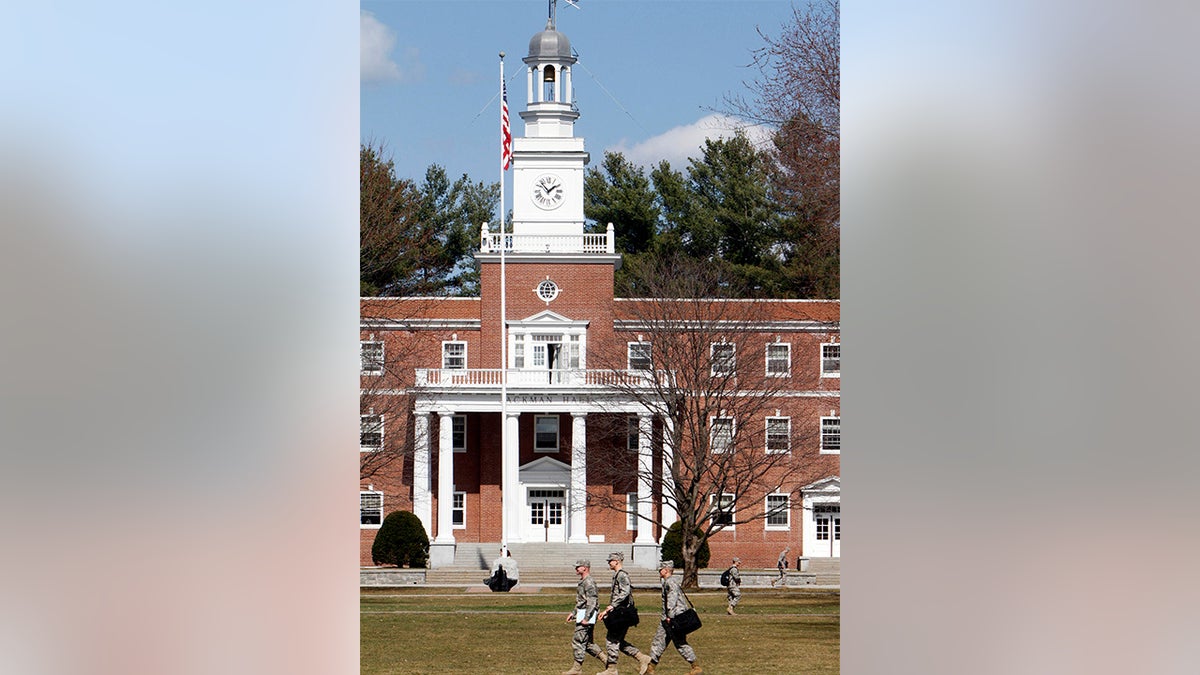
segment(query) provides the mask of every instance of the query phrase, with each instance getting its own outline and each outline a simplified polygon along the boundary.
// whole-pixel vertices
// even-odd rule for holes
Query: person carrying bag
[[[638,625],[640,619],[632,596],[632,584],[628,573],[623,568],[624,555],[620,552],[612,552],[607,559],[610,568],[614,573],[610,600],[610,604],[598,615],[607,628],[605,640],[606,646],[607,667],[603,674],[613,675],[617,673],[616,664],[621,652],[639,661],[639,674],[647,673],[650,665],[650,657],[625,639],[630,627]]]
[[[697,656],[693,648],[688,644],[686,636],[700,627],[701,623],[699,617],[683,592],[680,578],[673,576],[674,561],[663,561],[659,566],[659,574],[662,581],[662,610],[659,626],[652,641],[650,658],[651,662],[645,673],[654,673],[656,665],[668,644],[673,642],[678,652],[691,665],[687,675],[697,675],[703,672],[697,660]]]

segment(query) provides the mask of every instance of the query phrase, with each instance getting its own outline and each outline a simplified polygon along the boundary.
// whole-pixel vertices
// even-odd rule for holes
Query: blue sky
[[[650,166],[665,158],[681,170],[688,156],[696,156],[705,136],[728,134],[733,124],[715,116],[724,111],[723,95],[743,91],[743,81],[754,76],[750,51],[763,45],[755,27],[774,35],[791,13],[792,3],[780,0],[729,2],[581,0],[579,10],[558,1],[557,29],[568,37],[580,60],[575,72],[576,99],[581,112],[575,135],[584,137],[595,167],[606,150],[621,150],[632,160]],[[524,125],[516,113],[526,105],[522,57],[527,56],[529,39],[546,26],[547,0],[494,1],[366,1],[362,3],[361,139],[387,144],[401,176],[419,179],[431,162],[444,166],[452,178],[467,172],[473,180],[498,181],[499,51],[504,51],[514,136],[523,134]]]

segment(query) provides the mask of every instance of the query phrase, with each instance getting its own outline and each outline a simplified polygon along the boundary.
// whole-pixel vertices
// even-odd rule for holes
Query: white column
[[[569,543],[587,543],[586,524],[586,413],[572,413],[572,459],[570,479],[569,510]]]
[[[533,67],[527,67],[527,102],[532,103],[535,101],[534,96],[534,84],[536,69]]]
[[[452,520],[453,490],[452,413],[442,411],[439,415],[438,492],[438,504],[437,515],[438,531],[435,542],[440,543],[454,543]]]
[[[413,504],[414,514],[419,518],[427,533],[432,531],[432,499],[431,488],[430,439],[429,435],[430,415],[426,413],[417,413],[414,420],[414,441],[413,486]]]
[[[652,497],[653,478],[652,441],[652,416],[648,413],[638,413],[638,477],[637,492],[638,532],[635,543],[654,544],[653,529],[650,520],[653,508]]]
[[[562,70],[562,75],[564,87],[564,97],[562,102],[568,104],[568,105],[572,103],[572,69],[568,67],[564,67]]]
[[[519,472],[519,412],[508,412],[506,422],[508,426],[505,445],[502,454],[502,459],[505,469],[505,484],[503,488],[503,507],[508,515],[505,523],[508,530],[506,537],[509,542],[522,542],[521,529],[523,513],[524,499],[520,489]]]
[[[666,496],[674,487],[673,475],[671,471],[673,454],[670,440],[674,430],[673,420],[668,417],[663,416],[663,436],[662,459],[663,463],[662,478],[662,489],[664,497],[661,504],[663,529],[660,538],[665,537],[666,529],[678,518],[673,502],[669,502]]]

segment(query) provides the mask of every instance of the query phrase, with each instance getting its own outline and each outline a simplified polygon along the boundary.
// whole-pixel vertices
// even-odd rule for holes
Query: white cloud
[[[742,128],[753,143],[760,147],[769,140],[771,129],[761,126],[752,126],[742,120],[728,116],[713,114],[704,117],[691,124],[673,128],[659,135],[631,145],[624,139],[619,143],[604,150],[614,152],[622,152],[630,162],[646,167],[654,167],[662,160],[668,160],[674,170],[683,170],[688,164],[688,158],[701,156],[705,139],[731,137],[737,128]]]
[[[378,20],[370,11],[360,11],[360,82],[385,82],[389,81],[406,82],[418,81],[424,76],[425,68],[417,48],[410,47],[403,50],[401,62],[397,63],[392,57],[392,52],[396,42],[396,33]]]

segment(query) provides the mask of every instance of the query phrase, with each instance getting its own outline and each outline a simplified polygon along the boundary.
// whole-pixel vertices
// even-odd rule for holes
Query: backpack
[[[725,570],[722,574],[720,578],[720,584],[725,587],[729,586],[731,578],[731,568]]]

